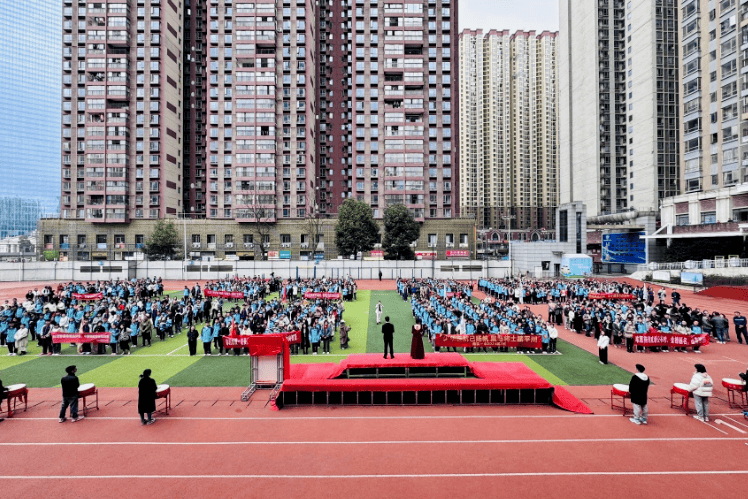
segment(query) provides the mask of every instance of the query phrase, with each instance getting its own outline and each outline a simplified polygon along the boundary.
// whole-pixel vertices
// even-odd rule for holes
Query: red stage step
[[[435,403],[544,404],[554,404],[575,412],[592,413],[585,405],[564,389],[560,389],[558,395],[554,394],[554,387],[523,363],[470,362],[458,353],[430,353],[423,359],[415,360],[405,353],[386,360],[376,354],[358,354],[349,356],[338,364],[329,363],[315,364],[296,364],[292,366],[289,379],[285,380],[277,399],[278,405],[329,404],[431,404]]]

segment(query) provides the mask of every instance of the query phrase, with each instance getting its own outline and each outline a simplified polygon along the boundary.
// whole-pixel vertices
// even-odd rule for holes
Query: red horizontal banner
[[[257,343],[259,338],[270,336],[268,335],[241,335],[237,336],[224,336],[223,338],[224,348],[245,348],[250,347]],[[289,331],[291,332],[286,332],[274,334],[273,337],[280,335],[285,337],[289,344],[297,344],[301,342],[301,336],[300,331]]]
[[[305,299],[338,299],[341,297],[340,293],[334,292],[336,293],[328,292],[307,292],[303,295]]]
[[[470,251],[468,250],[447,250],[446,253],[446,257],[449,258],[465,258],[470,257]]]
[[[660,347],[665,346],[679,348],[709,345],[709,334],[697,334],[693,335],[673,333],[649,332],[647,333],[641,333],[633,335],[635,345],[645,347]]]
[[[106,332],[104,333],[93,333],[89,334],[69,333],[52,333],[52,337],[53,343],[110,343],[110,333]]]
[[[595,299],[618,300],[634,300],[635,298],[633,294],[621,293],[589,293],[588,296],[589,299]]]
[[[100,293],[74,293],[73,292],[72,297],[77,300],[95,300],[102,299],[103,297],[103,293],[99,292]]]
[[[205,290],[203,295],[210,297],[217,297],[222,298],[239,299],[244,298],[244,293],[240,291],[239,292],[227,291]]]
[[[441,347],[476,347],[480,348],[489,347],[518,347],[538,349],[542,347],[542,338],[538,335],[495,334],[454,335],[438,334],[435,337],[435,345]]]

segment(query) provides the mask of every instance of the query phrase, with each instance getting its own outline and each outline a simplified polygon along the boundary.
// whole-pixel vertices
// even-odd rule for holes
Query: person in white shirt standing
[[[557,347],[558,331],[556,327],[550,321],[547,328],[549,335],[549,353],[553,354],[557,354]]]
[[[713,393],[713,382],[710,376],[707,374],[705,366],[701,364],[695,364],[695,371],[690,382],[689,389],[693,394],[697,414],[693,416],[697,420],[705,422],[709,422],[709,399]]]
[[[599,362],[604,365],[608,363],[608,347],[610,343],[610,338],[605,334],[601,334],[599,338],[597,343],[599,351]]]

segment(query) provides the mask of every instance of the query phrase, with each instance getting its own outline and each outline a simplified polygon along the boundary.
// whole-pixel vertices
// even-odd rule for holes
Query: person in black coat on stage
[[[156,396],[157,386],[155,381],[150,377],[151,373],[151,369],[145,369],[140,378],[138,386],[139,393],[138,404],[138,412],[140,415],[142,425],[151,424],[155,422],[155,418],[152,418],[152,413],[155,412],[156,406]]]
[[[634,407],[634,413],[630,421],[636,424],[647,424],[648,411],[647,404],[647,396],[650,383],[648,376],[644,373],[645,367],[640,364],[636,365],[637,372],[633,375],[629,384],[629,390],[631,401]]]
[[[389,316],[385,316],[385,323],[382,327],[382,331],[384,344],[384,357],[386,360],[388,348],[390,353],[391,359],[394,359],[393,340],[394,330],[394,326],[390,322]]]

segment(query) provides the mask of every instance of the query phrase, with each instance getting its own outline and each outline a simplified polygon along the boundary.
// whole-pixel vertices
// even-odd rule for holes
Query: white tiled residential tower
[[[679,189],[679,165],[678,98],[679,92],[677,3],[673,0],[560,0],[559,84],[560,138],[560,202],[583,201],[590,217],[621,212],[634,208],[641,212],[657,211],[661,199],[677,194]]]
[[[460,151],[461,207],[468,212],[475,213],[481,227],[501,227],[508,224],[504,217],[514,216],[513,228],[543,228],[553,226],[554,210],[558,203],[557,189],[558,139],[557,126],[556,33],[545,32],[541,33],[519,31],[511,36],[508,31],[465,31],[460,34],[460,119]]]

